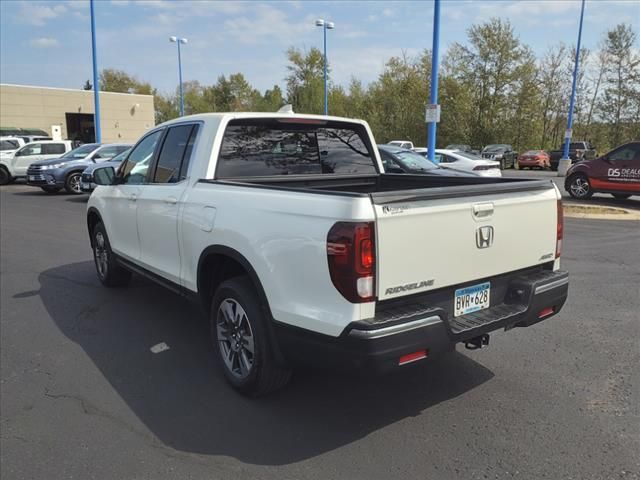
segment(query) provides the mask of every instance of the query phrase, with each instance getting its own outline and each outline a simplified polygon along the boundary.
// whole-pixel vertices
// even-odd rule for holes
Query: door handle
[[[137,195],[135,194],[130,194],[128,197],[129,200],[135,202],[137,199]]]
[[[164,200],[164,202],[168,204],[175,205],[177,202],[177,198],[172,196],[168,197],[167,196]]]

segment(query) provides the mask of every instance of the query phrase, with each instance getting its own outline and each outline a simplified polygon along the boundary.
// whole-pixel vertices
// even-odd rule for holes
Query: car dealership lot
[[[572,274],[568,304],[557,317],[524,331],[493,335],[488,349],[472,352],[458,346],[458,352],[432,366],[429,360],[396,376],[361,378],[333,373],[299,372],[289,387],[265,399],[249,400],[230,390],[214,362],[206,324],[188,302],[137,276],[127,290],[107,290],[99,285],[93,266],[85,223],[86,196],[53,195],[18,184],[0,188],[1,308],[1,478],[347,478],[351,479],[426,478],[640,478],[640,423],[638,417],[638,345],[640,300],[638,296],[640,223],[567,219],[563,265]],[[164,342],[170,349],[154,353],[150,350]],[[621,206],[637,205],[637,199],[614,202]],[[537,173],[506,171],[520,176]]]

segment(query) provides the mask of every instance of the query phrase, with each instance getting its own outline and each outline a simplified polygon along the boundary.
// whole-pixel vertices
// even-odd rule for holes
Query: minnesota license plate
[[[488,308],[490,304],[490,282],[484,283],[456,290],[454,294],[454,316],[460,316]]]

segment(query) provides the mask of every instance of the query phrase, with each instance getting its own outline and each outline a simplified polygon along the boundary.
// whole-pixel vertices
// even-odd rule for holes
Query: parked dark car
[[[565,189],[574,199],[588,199],[595,193],[608,193],[619,199],[625,199],[633,195],[640,195],[640,141],[625,144],[616,148],[599,158],[582,161],[574,165],[568,170],[565,182]]]
[[[117,170],[122,162],[127,156],[131,149],[130,147],[108,161],[89,165],[82,173],[80,188],[85,193],[91,193],[97,186],[94,181],[93,174],[94,170],[99,167],[105,167],[109,166]]]
[[[514,151],[511,145],[507,144],[492,144],[484,147],[481,153],[482,158],[499,161],[501,169],[511,168],[515,168],[517,157],[517,152]]]
[[[47,193],[56,193],[63,188],[70,194],[82,194],[80,186],[82,173],[87,166],[109,160],[132,146],[128,144],[115,144],[103,145],[95,143],[86,144],[68,152],[61,157],[32,163],[27,170],[27,185],[39,187]]]
[[[569,157],[572,161],[572,164],[581,161],[594,159],[598,156],[596,150],[588,141],[578,141],[576,142],[571,142],[569,146]],[[558,169],[559,160],[562,158],[564,150],[564,143],[560,145],[559,149],[549,152],[551,168],[554,170]]]
[[[406,149],[391,145],[377,145],[381,158],[386,173],[404,173],[451,176],[456,176],[475,177],[477,175],[440,167],[428,160],[426,156],[420,154]]]

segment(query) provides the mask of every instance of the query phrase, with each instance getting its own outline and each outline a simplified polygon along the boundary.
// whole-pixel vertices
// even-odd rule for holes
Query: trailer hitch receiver
[[[480,349],[489,345],[489,338],[490,340],[489,334],[483,334],[465,341],[465,348],[471,350]]]

